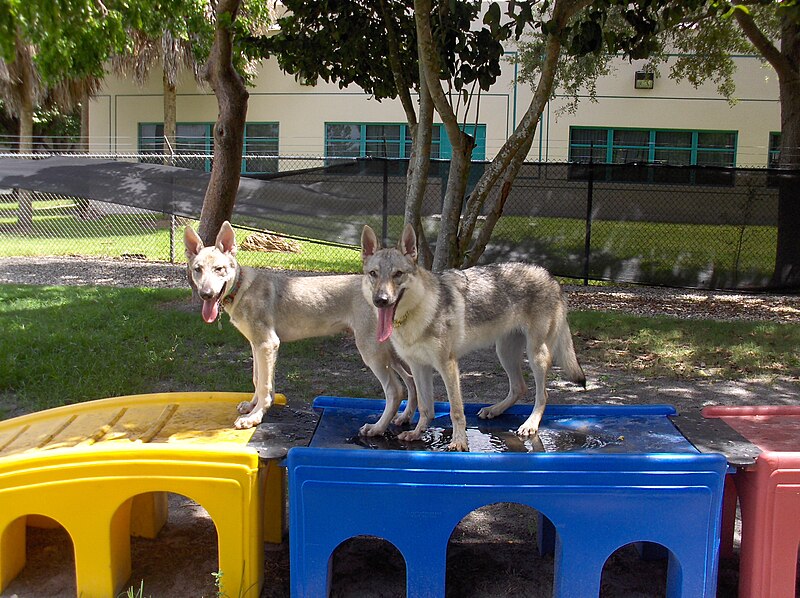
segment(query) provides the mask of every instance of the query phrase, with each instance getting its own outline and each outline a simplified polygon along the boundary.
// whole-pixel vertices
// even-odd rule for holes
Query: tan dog
[[[458,359],[472,350],[493,345],[509,380],[509,393],[503,401],[479,411],[479,417],[489,419],[498,416],[526,394],[527,388],[523,375],[523,355],[526,349],[536,386],[535,405],[532,413],[517,431],[522,437],[536,434],[546,405],[547,395],[545,387],[548,370],[555,359],[568,379],[585,386],[585,376],[577,360],[567,319],[567,307],[558,282],[542,267],[521,263],[502,263],[434,274],[417,264],[416,239],[413,227],[406,225],[397,248],[380,249],[375,232],[366,225],[362,233],[363,289],[365,297],[377,308],[377,333],[379,342],[390,341],[401,358],[410,365],[419,395],[419,420],[415,430],[401,433],[400,440],[416,440],[427,428],[434,415],[432,373],[436,369],[444,381],[450,405],[453,433],[450,450],[468,450],[459,374]]]
[[[253,399],[238,406],[239,416],[235,423],[236,428],[248,428],[258,425],[273,402],[275,366],[281,342],[332,335],[351,329],[362,358],[381,383],[387,402],[396,414],[403,397],[403,391],[398,376],[403,380],[408,391],[411,413],[416,409],[416,393],[413,380],[389,344],[377,342],[375,317],[371,306],[363,298],[360,275],[310,276],[295,277],[284,274],[241,266],[236,259],[235,234],[229,223],[224,222],[213,246],[206,247],[192,228],[186,226],[184,238],[190,282],[203,301],[202,315],[207,324],[219,319],[221,308],[228,313],[233,324],[250,341],[253,357],[253,381],[255,389]],[[365,424],[359,432],[365,435],[376,435],[384,432],[392,417],[388,416],[374,424]]]

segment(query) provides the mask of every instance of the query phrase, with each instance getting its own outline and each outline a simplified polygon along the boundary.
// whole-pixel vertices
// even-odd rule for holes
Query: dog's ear
[[[204,247],[202,240],[192,228],[191,226],[187,225],[184,230],[184,243],[186,251],[186,255],[187,259],[190,259],[197,255]]]
[[[228,221],[224,221],[222,224],[216,239],[216,247],[221,251],[225,253],[230,253],[231,255],[235,255],[237,250],[235,239],[235,233]]]
[[[361,257],[363,262],[370,257],[375,254],[378,249],[378,241],[375,233],[371,227],[367,225],[365,225],[362,231],[361,240]]]
[[[406,256],[415,262],[417,259],[416,235],[412,225],[408,222],[404,228],[397,248]]]

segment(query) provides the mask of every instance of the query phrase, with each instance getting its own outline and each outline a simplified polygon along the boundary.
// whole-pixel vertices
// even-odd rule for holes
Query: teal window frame
[[[708,165],[732,167],[736,164],[738,137],[738,131],[666,129],[591,127],[570,126],[569,162],[586,162],[590,152],[594,161],[615,164],[632,162],[661,163],[683,165]],[[593,136],[598,143],[573,141],[578,133],[589,133],[586,137]],[[686,137],[688,142],[681,144],[661,141],[671,136],[674,138],[682,136]],[[686,154],[687,160],[662,159],[670,154]],[[730,144],[714,143],[721,136],[730,136]],[[633,138],[639,138],[635,143],[629,140]],[[626,137],[630,138],[627,142],[622,139]]]
[[[411,135],[406,123],[363,122],[337,122],[325,122],[325,158],[344,157],[355,158],[373,156],[406,159],[410,157],[411,149]],[[444,131],[443,125],[435,123],[430,156],[435,159],[449,159],[452,155],[452,147]],[[485,160],[486,150],[486,125],[468,125],[462,129],[476,138],[476,145],[472,154],[472,160]],[[338,136],[332,134],[337,126],[342,134]],[[385,135],[378,135],[381,131]],[[384,152],[382,148],[389,150]]]
[[[779,166],[781,141],[781,132],[769,132],[768,159],[768,167],[773,168],[778,168]]]
[[[203,158],[193,158],[190,167],[210,173],[213,156],[213,133],[214,123],[200,122],[177,122],[176,146],[175,151],[176,155],[187,154],[202,154]],[[279,136],[279,122],[247,122],[245,126],[245,134],[241,172],[245,174],[266,173],[277,172],[278,166],[277,161],[273,164],[271,159],[266,170],[260,169],[248,169],[246,157],[249,153],[249,144],[269,142],[275,142],[277,155]],[[138,150],[140,154],[155,154],[162,156],[166,152],[163,136],[163,123],[157,122],[144,122],[138,124]],[[277,129],[274,136],[264,137],[248,136],[248,128],[265,125],[275,125]],[[186,129],[191,128],[197,128],[201,135],[191,135]],[[178,166],[186,166],[186,163],[179,163]]]
[[[178,122],[176,126],[176,142],[175,155],[200,154],[208,157],[193,158],[191,164],[179,161],[176,165],[210,172],[213,158],[213,123],[195,122]],[[163,122],[148,122],[138,124],[138,143],[139,153],[144,154],[152,153],[162,156],[167,152],[164,144],[163,131]],[[202,136],[187,135],[186,127],[199,127],[202,131]],[[144,128],[153,127],[153,135],[145,135]],[[180,129],[184,129],[183,134]]]

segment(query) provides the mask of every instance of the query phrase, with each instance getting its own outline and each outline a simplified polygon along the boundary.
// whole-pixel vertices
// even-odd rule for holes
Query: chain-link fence
[[[784,190],[800,188],[798,173],[751,169],[728,169],[647,165],[529,164],[523,165],[481,261],[523,260],[541,264],[557,275],[571,278],[706,288],[763,288],[769,284],[775,267],[781,180]],[[367,223],[392,241],[398,239],[403,223],[407,163],[403,161],[276,157],[255,156],[243,169],[260,182],[244,179],[232,220],[239,228],[240,258],[251,265],[313,270],[359,271],[357,244],[362,226]],[[41,190],[46,185],[20,185],[0,193],[0,255],[84,255],[131,259],[183,261],[182,227],[198,218],[203,194],[189,202],[173,200],[181,188],[210,168],[210,156],[147,156],[113,156],[119,160],[181,165],[197,170],[170,169],[170,186],[156,204],[132,183],[105,201],[97,201],[102,194],[67,195]],[[423,221],[428,239],[435,240],[449,166],[448,162],[432,162],[423,207]],[[470,187],[478,180],[487,164],[472,164]],[[243,186],[255,191],[242,194]]]

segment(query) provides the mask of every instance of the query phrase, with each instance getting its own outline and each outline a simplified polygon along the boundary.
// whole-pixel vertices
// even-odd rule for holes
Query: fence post
[[[384,157],[383,164],[383,199],[382,212],[382,240],[384,248],[389,246],[388,227],[388,159]]]
[[[176,218],[174,214],[170,214],[170,263],[175,263],[176,254],[175,247]]]
[[[12,188],[12,196],[18,205],[18,226],[20,231],[26,232],[30,233],[33,229],[33,191],[26,189],[21,189],[16,186]]]
[[[176,230],[176,219],[175,215],[171,213],[170,216],[170,263],[175,264],[176,252],[175,248],[176,242],[175,236]],[[175,162],[175,156],[173,147],[171,145],[168,137],[164,136],[164,142],[168,149],[168,159],[167,161],[169,166],[174,166]]]
[[[589,268],[591,248],[591,227],[592,215],[593,193],[594,166],[593,161],[593,144],[590,150],[589,167],[589,176],[587,190],[587,202],[585,226],[585,236],[584,259],[583,271],[584,277],[584,286],[588,286],[589,274]]]

